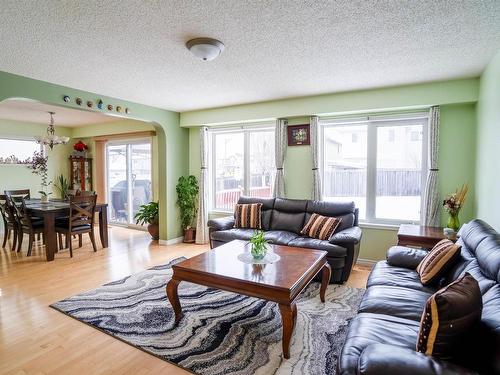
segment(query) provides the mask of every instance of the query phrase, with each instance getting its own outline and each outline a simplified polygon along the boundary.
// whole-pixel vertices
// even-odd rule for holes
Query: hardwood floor
[[[150,241],[148,233],[115,227],[110,229],[110,247],[93,252],[88,236],[84,236],[84,246],[74,250],[74,257],[70,258],[67,250],[57,253],[53,262],[46,262],[43,247],[37,244],[31,257],[26,256],[26,245],[20,254],[7,249],[0,249],[0,374],[159,374],[189,374],[186,371],[132,347],[110,336],[47,307],[52,303],[64,298],[99,286],[106,283],[182,256],[190,257],[207,250],[208,246],[182,244],[163,246]],[[369,267],[356,267],[346,285],[363,288],[369,271]]]

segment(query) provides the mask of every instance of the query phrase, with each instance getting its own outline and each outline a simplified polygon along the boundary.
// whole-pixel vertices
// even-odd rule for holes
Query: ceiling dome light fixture
[[[205,61],[210,61],[215,59],[221,54],[225,47],[223,43],[217,40],[210,38],[196,38],[190,40],[186,42],[186,46],[190,51],[194,55],[199,58]]]
[[[69,142],[70,138],[66,136],[55,136],[54,120],[53,115],[56,113],[52,112],[48,112],[50,115],[50,123],[47,129],[47,136],[35,136],[35,141],[39,144],[49,146],[52,150],[54,145],[62,144],[66,144]]]

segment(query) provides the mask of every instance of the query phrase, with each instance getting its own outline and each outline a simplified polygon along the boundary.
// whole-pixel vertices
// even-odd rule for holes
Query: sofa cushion
[[[290,231],[299,234],[305,222],[305,215],[307,203],[307,200],[298,200],[275,198],[274,208],[271,219],[271,224],[270,226],[271,230],[277,230]]]
[[[359,312],[363,312],[384,314],[412,320],[419,322],[427,300],[433,294],[404,287],[404,285],[398,286],[375,285],[366,290],[359,308]]]
[[[446,271],[450,269],[454,262],[459,258],[461,246],[454,243],[447,239],[443,239],[436,244],[422,260],[417,267],[416,270],[420,277],[422,284],[427,285],[431,284],[439,280]]]
[[[271,243],[281,245],[288,245],[289,242],[297,238],[298,236],[297,234],[287,231],[267,231],[265,232],[264,233],[264,238]]]
[[[238,201],[238,204],[258,203],[262,203],[261,213],[262,227],[263,230],[270,230],[270,225],[271,219],[275,198],[259,198],[253,197],[241,196]]]
[[[305,237],[298,237],[288,243],[288,246],[301,247],[310,248],[319,250],[323,250],[328,252],[327,257],[345,257],[348,251],[344,247],[337,245],[330,244],[328,241]]]
[[[482,311],[482,302],[480,290],[477,281],[468,273],[463,276],[444,288],[438,291],[430,297],[426,304],[421,320],[418,340],[416,346],[416,350],[430,356],[442,359],[453,359],[456,355],[457,349],[461,346],[474,344],[464,340],[468,333],[478,327]]]
[[[369,275],[367,282],[367,287],[370,287],[374,285],[399,286],[403,285],[407,288],[416,290],[432,294],[438,289],[435,285],[425,286],[421,284],[419,275],[417,274],[415,270],[411,270],[406,268],[390,266],[386,261],[381,261],[376,264]]]
[[[255,233],[255,229],[232,228],[234,229],[219,231],[215,231],[211,233],[211,238],[216,241],[227,242],[238,239],[243,240],[249,240]]]
[[[300,233],[302,235],[323,240],[329,240],[340,223],[341,220],[334,217],[323,216],[315,213],[313,213],[302,229]]]
[[[393,246],[388,249],[386,258],[389,265],[397,267],[401,267],[415,270],[422,260],[428,253],[426,250],[422,250],[418,249],[400,246]]]
[[[247,204],[236,204],[234,213],[235,219],[235,228],[243,228],[262,229],[261,218],[261,213],[262,203],[251,203]]]
[[[325,216],[335,217],[341,219],[340,223],[336,230],[338,232],[353,226],[355,222],[355,214],[356,210],[355,207],[354,202],[328,201],[308,201],[305,222],[307,222],[312,214],[315,213]]]
[[[358,363],[361,354],[369,345],[378,343],[399,346],[414,349],[418,334],[419,324],[417,321],[400,318],[383,314],[359,313],[351,322],[349,328],[339,361],[340,374],[357,374]]]

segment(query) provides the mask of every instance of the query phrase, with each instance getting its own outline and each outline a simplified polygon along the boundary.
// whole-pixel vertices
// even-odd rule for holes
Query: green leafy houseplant
[[[54,184],[55,188],[59,191],[61,199],[67,199],[68,192],[70,188],[70,185],[68,180],[62,174],[57,177],[56,176],[56,181]]]
[[[141,225],[148,224],[148,230],[154,240],[159,240],[159,206],[158,202],[150,202],[147,204],[141,205],[134,217],[136,224]]]
[[[48,202],[48,196],[52,194],[52,193],[47,192],[47,187],[53,182],[48,180],[48,156],[45,156],[42,151],[39,152],[35,151],[27,168],[31,169],[32,173],[37,175],[41,177],[41,184],[42,190],[38,191],[40,193],[42,202]]]
[[[188,176],[182,176],[180,177],[176,186],[176,190],[178,197],[177,204],[180,210],[180,219],[182,228],[184,231],[184,242],[194,242],[194,229],[192,228],[192,224],[196,215],[197,211],[196,203],[199,190],[198,182],[195,176],[192,175]]]
[[[252,246],[251,249],[251,253],[254,258],[258,260],[263,259],[267,252],[267,246],[268,242],[265,240],[264,235],[264,231],[255,231],[255,234],[251,237],[250,242]]]

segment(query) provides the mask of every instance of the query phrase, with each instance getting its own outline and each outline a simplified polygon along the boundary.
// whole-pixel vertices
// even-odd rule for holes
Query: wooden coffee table
[[[182,319],[182,311],[178,294],[178,286],[181,281],[185,281],[278,303],[283,325],[282,345],[284,358],[290,358],[289,348],[297,314],[296,299],[304,289],[317,274],[322,270],[322,281],[320,291],[321,302],[325,302],[325,292],[330,279],[331,269],[326,259],[326,251],[276,245],[273,245],[273,251],[282,258],[275,263],[263,265],[248,264],[244,263],[237,258],[239,254],[249,250],[247,241],[235,240],[207,252],[173,265],[173,275],[171,280],[167,283],[166,292],[175,314],[175,325]]]

